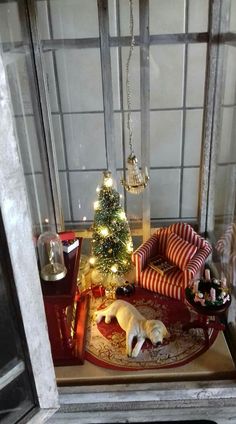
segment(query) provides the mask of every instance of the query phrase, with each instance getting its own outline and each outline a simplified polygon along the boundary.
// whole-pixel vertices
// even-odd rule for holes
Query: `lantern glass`
[[[46,281],[55,281],[60,280],[66,276],[67,270],[64,264],[64,260],[63,249],[62,243],[58,234],[53,232],[46,232],[41,234],[38,240],[37,244],[39,257],[41,278]]]

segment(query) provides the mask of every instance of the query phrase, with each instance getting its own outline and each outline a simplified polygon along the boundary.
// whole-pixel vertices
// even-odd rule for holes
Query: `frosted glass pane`
[[[0,42],[13,42],[22,41],[22,28],[21,30],[19,11],[17,2],[11,1],[13,2],[2,2],[0,5],[0,29],[1,27],[0,36]]]
[[[231,0],[231,4],[230,17],[230,31],[235,32],[236,32],[236,0]]]
[[[184,32],[185,6],[185,0],[150,0],[150,34],[161,34],[180,33]]]
[[[127,201],[127,218],[134,223],[136,223],[135,222],[140,224],[142,219],[142,196],[138,196],[127,193],[126,197]]]
[[[151,108],[181,107],[183,102],[182,98],[183,96],[183,52],[184,54],[183,46],[179,45],[166,45],[162,46],[150,46],[150,102]]]
[[[151,166],[155,167],[158,166],[176,166],[180,165],[181,161],[182,132],[182,111],[159,111],[157,112],[151,112],[150,117],[151,122],[150,131],[150,158]]]
[[[133,51],[132,57],[130,63],[129,73],[130,77],[131,103],[131,109],[140,109],[140,49],[136,46]],[[124,104],[124,109],[127,109],[127,102],[126,79],[126,65],[129,52],[129,48],[125,46],[122,50],[122,59],[123,81]]]
[[[179,216],[179,203],[180,181],[180,170],[176,169],[165,169],[161,170],[150,170],[150,181],[151,203],[151,219],[155,219],[176,218]]]
[[[48,212],[48,202],[45,187],[45,183],[43,175],[39,174],[34,175],[26,175],[25,178],[28,196],[30,200],[30,208],[32,220],[35,226],[40,226],[41,223],[45,222],[45,219],[48,219],[50,223],[50,218]]]
[[[67,221],[71,221],[71,211],[69,199],[69,192],[67,180],[67,176],[66,172],[59,172],[59,176],[61,192],[62,203],[64,220]]]
[[[124,113],[124,123],[125,153],[125,157],[123,158],[122,134],[122,115],[116,112],[115,117],[115,129],[116,151],[117,154],[116,159],[116,163],[118,168],[123,168],[123,159],[125,159],[125,164],[127,161],[127,159],[130,153],[129,140],[129,135],[127,127],[127,113]],[[135,154],[140,164],[141,162],[141,129],[140,112],[132,112],[132,125],[133,137],[132,142]]]
[[[130,153],[129,142],[129,136],[127,126],[127,113],[124,113],[124,130],[125,144],[124,153],[125,157],[123,158],[122,132],[122,113],[115,113],[115,131],[116,153],[116,164],[117,168],[123,168],[123,159],[127,162],[127,159]],[[141,131],[140,112],[132,112],[132,117],[133,139],[133,145],[135,154],[140,162],[141,159]]]
[[[61,99],[62,109],[64,112],[85,111],[96,111],[103,110],[103,99],[102,88],[101,71],[100,54],[99,49],[94,49],[81,50],[70,50],[58,51],[56,54],[59,84]]]
[[[221,135],[220,142],[219,155],[218,162],[221,163],[236,161],[236,142],[235,138],[236,134],[236,126],[235,117],[236,105],[235,107],[223,108],[222,120]]]
[[[209,0],[189,0],[189,24],[188,31],[191,32],[206,32],[208,29],[208,14]]]
[[[98,21],[97,2],[89,0],[90,1],[78,0],[50,0],[51,10],[51,14],[53,34],[53,38],[61,39],[62,38],[77,38],[98,37],[99,33],[98,25]]]
[[[201,152],[202,138],[202,130],[203,110],[187,110],[186,113],[185,134],[184,157],[184,165],[192,166],[196,165],[200,165]]]
[[[199,107],[203,106],[204,100],[205,77],[206,59],[206,44],[190,44],[188,48],[188,54],[187,77],[187,85],[186,100],[187,106],[192,106]]]
[[[130,33],[130,25],[129,18],[130,14],[129,1],[125,0],[119,0],[120,14],[120,31],[122,36],[131,34]],[[134,34],[137,35],[139,34],[139,0],[133,0],[133,7],[134,27]]]
[[[94,210],[93,206],[97,198],[96,188],[101,185],[102,179],[102,172],[92,171],[88,172],[71,172],[69,175],[71,188],[72,198],[72,211],[74,220],[83,221],[83,217],[87,220],[93,220],[94,216]]]
[[[217,167],[216,178],[216,183],[215,204],[215,215],[225,215],[228,201],[229,190],[227,189],[228,185],[230,169],[230,167],[226,165],[227,166],[219,166]]]
[[[132,222],[135,226],[135,228],[137,228],[141,227],[142,223],[142,213],[143,209],[142,202],[142,195],[134,195],[127,192],[126,193],[127,214],[127,217],[130,223]],[[124,176],[122,172],[120,172],[119,175],[120,178],[124,178]],[[119,189],[119,192],[122,193],[121,189]]]
[[[62,128],[61,121],[61,117],[58,115],[52,115],[52,121],[53,127],[54,137],[56,152],[58,168],[60,170],[62,170],[66,168],[66,162],[64,149],[63,140]]]
[[[236,47],[226,46],[225,51],[224,63],[225,69],[224,95],[224,104],[231,104],[231,105],[236,103],[235,91],[236,85]]]
[[[66,140],[68,161],[69,169],[95,169],[99,168],[103,169],[106,168],[105,136],[104,133],[104,118],[103,114],[76,114],[72,115],[65,115],[64,118]]]
[[[199,168],[189,168],[183,170],[183,185],[182,190],[183,192],[181,214],[183,218],[193,218],[197,217],[198,208],[199,188]]]

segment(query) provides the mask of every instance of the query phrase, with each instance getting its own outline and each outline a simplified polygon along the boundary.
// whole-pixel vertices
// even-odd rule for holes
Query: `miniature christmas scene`
[[[1,344],[0,365],[0,417],[6,424],[30,420],[55,423],[69,422],[105,424],[127,422],[163,422],[209,419],[215,424],[233,424],[236,414],[236,116],[236,0],[0,0],[0,253],[0,338]]]
[[[68,65],[65,75],[59,66],[57,79],[66,81],[65,94],[60,88],[57,95],[64,118],[55,126],[60,144],[54,149],[59,168],[58,180],[52,184],[53,203],[48,209],[54,216],[44,208],[40,214],[46,218],[35,230],[39,272],[53,360],[55,367],[79,366],[83,370],[84,364],[118,372],[183,369],[199,364],[204,355],[211,355],[220,339],[225,352],[231,359],[227,343],[228,331],[234,331],[235,279],[235,226],[230,222],[226,225],[225,206],[216,204],[217,211],[212,209],[207,199],[217,197],[218,191],[210,192],[212,184],[207,190],[204,181],[208,179],[206,169],[216,169],[205,162],[211,156],[209,150],[210,142],[205,135],[204,145],[198,142],[201,127],[204,79],[191,78],[191,49],[195,47],[194,42],[186,53],[186,65],[182,71],[178,58],[172,68],[170,57],[175,58],[175,48],[182,48],[178,38],[167,56],[158,35],[153,16],[159,17],[154,2],[145,5],[145,10],[137,8],[137,2],[130,0],[121,5],[117,3],[117,17],[111,5],[98,1],[99,30],[101,45],[101,75],[93,50],[81,44],[81,57],[77,57],[74,44],[66,50],[75,69],[81,69],[83,60],[91,60],[93,75],[84,70],[77,91],[69,84],[78,82]],[[204,68],[203,53],[198,52],[199,60],[198,77]],[[120,50],[116,62],[110,43]],[[145,20],[150,12],[150,27]],[[191,29],[191,20],[187,13],[186,18]],[[83,101],[85,86],[89,91]],[[208,152],[200,162],[202,151]],[[113,33],[106,38],[108,27]],[[81,92],[81,104],[76,92]],[[180,75],[184,85],[179,87]],[[40,196],[50,197],[47,191]],[[117,34],[112,25],[117,23]],[[55,67],[61,62],[57,57]],[[33,218],[38,222],[37,213]]]
[[[110,171],[104,171],[96,191],[97,200],[94,201],[94,217],[90,247],[90,255],[81,255],[83,239],[76,238],[74,232],[66,232],[58,234],[72,283],[70,290],[68,283],[66,293],[62,289],[65,277],[60,277],[54,286],[42,282],[47,316],[49,323],[49,333],[55,365],[65,366],[72,365],[82,365],[88,362],[100,368],[126,372],[149,370],[164,370],[186,366],[209,350],[214,344],[220,332],[225,330],[226,312],[231,302],[230,290],[225,276],[218,278],[212,276],[211,271],[206,262],[212,251],[212,245],[201,236],[187,223],[178,223],[156,230],[149,239],[134,250],[129,224],[118,192],[115,188],[115,183]],[[49,242],[49,263],[53,266],[53,249],[55,244],[47,234],[39,238],[39,249],[42,249],[42,240]],[[61,295],[61,318],[51,323]]]
[[[93,228],[92,255],[89,261],[91,268],[89,275],[90,305],[85,352],[85,359],[98,366],[116,370],[141,370],[177,367],[188,363],[205,352],[215,341],[219,331],[225,328],[219,319],[230,304],[230,296],[225,277],[221,280],[211,278],[209,269],[205,269],[205,262],[212,250],[211,245],[187,224],[176,224],[164,229],[160,229],[148,240],[133,252],[127,220],[124,211],[120,211],[119,197],[113,188],[111,174],[106,172],[103,179],[103,185],[98,191],[98,200],[94,205],[95,212]],[[195,307],[195,302],[205,297],[205,308],[203,314]],[[156,331],[158,335],[157,341],[152,341]],[[119,250],[120,238],[124,240]],[[192,307],[192,292],[195,301]],[[209,315],[214,315],[209,324]],[[116,231],[117,213],[119,218]],[[157,244],[161,238],[161,247]],[[148,332],[146,326],[151,327]],[[129,281],[124,279],[128,276]]]

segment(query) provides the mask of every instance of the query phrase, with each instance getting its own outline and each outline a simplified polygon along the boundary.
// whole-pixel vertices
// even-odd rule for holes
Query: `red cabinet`
[[[55,282],[48,282],[41,280],[42,289],[46,315],[54,365],[61,366],[76,364],[83,364],[84,358],[87,313],[89,296],[79,294],[77,286],[77,277],[79,269],[80,258],[82,243],[82,238],[79,238],[79,246],[69,253],[64,253],[65,265],[67,269],[67,275],[62,279]]]

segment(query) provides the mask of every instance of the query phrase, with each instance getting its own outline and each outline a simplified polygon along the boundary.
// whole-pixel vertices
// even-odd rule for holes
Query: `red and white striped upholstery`
[[[222,266],[224,272],[232,285],[236,286],[236,223],[232,223],[227,226],[225,231],[221,238],[216,242],[215,247],[221,258]]]
[[[167,259],[172,263],[176,265],[179,269],[184,270],[189,262],[195,254],[197,250],[197,246],[194,245],[184,240],[176,234],[175,233],[171,233],[168,237],[167,247],[166,254]]]
[[[215,246],[218,253],[222,255],[228,259],[230,255],[231,255],[233,251],[236,251],[236,223],[232,223],[227,226],[227,227],[224,233],[220,239],[216,242]]]
[[[181,223],[177,223],[166,228],[162,228],[152,235],[150,239],[140,246],[133,254],[133,261],[135,265],[136,273],[136,283],[142,287],[179,300],[184,299],[184,290],[187,286],[189,282],[203,267],[206,259],[210,254],[212,249],[209,243],[203,238],[198,235],[189,224]],[[167,257],[167,247],[170,236],[173,237],[172,234],[175,234],[184,240],[197,248],[191,259],[183,265],[183,270],[176,268],[164,275],[159,274],[158,272],[147,266],[152,257],[159,255]],[[181,258],[181,251],[179,251],[180,256]]]

